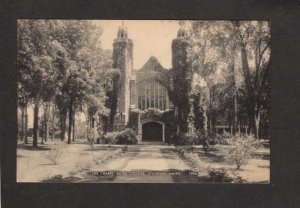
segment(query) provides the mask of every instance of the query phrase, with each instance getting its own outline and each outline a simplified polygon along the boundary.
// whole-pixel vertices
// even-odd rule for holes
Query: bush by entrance
[[[137,138],[135,132],[131,129],[126,129],[122,131],[112,132],[110,132],[103,136],[102,140],[101,138],[101,143],[108,144],[129,144],[127,145],[137,144]]]

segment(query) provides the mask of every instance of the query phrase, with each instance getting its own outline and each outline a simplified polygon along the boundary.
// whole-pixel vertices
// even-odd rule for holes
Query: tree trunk
[[[236,94],[236,90],[235,88],[234,97],[234,103],[233,118],[233,132],[232,132],[234,136],[236,134],[237,124],[238,126],[237,121],[238,123],[237,118],[237,99]]]
[[[235,63],[236,45],[234,44],[231,49],[231,70],[233,81],[233,120],[232,125],[233,130],[232,132],[235,136],[238,125],[237,112],[238,112],[237,105],[237,95],[236,78]],[[243,66],[247,68],[248,70],[248,61],[244,59],[248,57],[244,54],[243,59]]]
[[[73,113],[73,101],[74,100],[70,99],[69,108],[69,114],[68,119],[69,117],[68,122],[69,122],[68,125],[68,144],[71,144],[71,139],[72,125],[73,121],[72,123]]]
[[[44,126],[44,131],[45,129],[44,136],[44,141],[47,142],[49,135],[49,119],[50,115],[49,117],[50,111],[49,113],[50,109],[50,103],[47,103],[45,109],[45,115],[44,119],[45,117],[44,123],[45,121]]]
[[[90,121],[89,116],[87,116],[86,119],[86,126],[87,124],[86,129],[86,137],[89,142],[89,129],[90,123],[89,125]]]
[[[44,144],[45,132],[45,115],[43,115],[41,123],[41,128],[42,132],[41,130],[42,136],[41,134],[42,141],[41,139],[41,144]]]
[[[73,113],[73,118],[72,127],[73,131],[72,136],[72,140],[74,143],[75,139],[75,110]]]
[[[39,93],[38,93],[35,99],[34,106],[34,118],[33,135],[33,147],[37,147],[38,140],[39,134],[39,107],[40,103],[39,102],[40,100]]]
[[[44,108],[43,118],[42,123],[42,144],[47,141],[47,133],[48,135],[47,128],[47,107],[48,109],[47,103]]]
[[[95,126],[94,122],[95,123],[94,119],[95,120],[93,116],[91,119],[92,123],[91,124],[91,126],[93,130]]]
[[[178,107],[178,117],[179,131],[182,132],[187,132],[187,128],[186,130],[183,120],[183,113],[181,107]]]
[[[208,125],[207,112],[206,108],[203,108],[203,131],[205,139],[207,139],[208,135]]]
[[[203,107],[203,134],[204,139],[202,143],[204,151],[205,151],[205,154],[207,154],[210,148],[210,146],[208,140],[208,124],[207,111],[206,107]]]
[[[54,141],[55,129],[54,130],[55,126],[55,112],[56,106],[54,102],[52,113],[52,125],[51,123],[52,127],[51,126],[52,130],[51,135],[51,140]]]
[[[251,81],[250,71],[249,68],[247,55],[246,50],[246,48],[244,44],[240,44],[241,48],[241,57],[242,65],[244,76],[246,87],[247,93],[247,97],[249,116],[250,127],[249,129],[251,133],[252,129],[255,133],[255,108],[254,103],[255,105],[254,90]]]
[[[259,134],[260,120],[260,111],[259,109],[255,115],[255,119],[254,117],[255,121],[255,138],[258,139],[259,139]]]
[[[25,144],[28,144],[27,130],[28,128],[28,115],[27,108],[27,104],[26,102],[25,113],[25,126],[24,130]]]
[[[249,110],[249,126],[250,134],[254,133],[255,134],[255,109],[254,102],[252,99],[247,102],[249,102],[248,106]]]
[[[209,132],[211,135],[212,131],[212,115],[213,113],[212,110],[213,112],[212,107],[212,94],[210,89],[209,92]]]
[[[20,140],[23,141],[24,139],[24,130],[25,120],[24,122],[25,118],[25,111],[24,113],[25,110],[23,105],[22,103],[21,110],[21,127],[20,136]]]
[[[66,125],[66,121],[67,113],[64,109],[60,111],[60,128],[61,132],[60,133],[61,141],[64,141],[65,139]]]

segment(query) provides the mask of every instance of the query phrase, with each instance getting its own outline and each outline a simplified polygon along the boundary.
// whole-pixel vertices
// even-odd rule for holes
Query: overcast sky
[[[156,56],[164,68],[171,68],[171,44],[173,39],[176,38],[179,27],[178,21],[174,21],[150,20],[125,20],[124,23],[128,29],[128,37],[133,40],[134,47],[133,52],[133,69],[140,69],[146,62],[151,56]],[[103,33],[101,38],[102,42],[102,47],[105,49],[112,49],[113,41],[117,36],[118,27],[122,24],[122,20],[97,20],[95,22],[103,27]]]

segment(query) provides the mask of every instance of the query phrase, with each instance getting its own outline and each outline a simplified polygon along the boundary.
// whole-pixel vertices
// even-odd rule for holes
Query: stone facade
[[[126,123],[128,122],[128,118],[130,105],[130,87],[131,73],[133,65],[133,56],[132,58],[133,45],[132,40],[127,38],[127,30],[125,27],[119,28],[119,29],[117,38],[114,40],[113,47],[113,66],[111,67],[119,69],[121,73],[120,76],[120,91],[118,107],[119,112],[121,115],[121,121]]]
[[[116,126],[125,128],[128,123],[130,112],[135,111],[146,111],[150,109],[157,110],[161,112],[169,111],[173,109],[173,105],[168,95],[166,88],[160,84],[157,80],[166,74],[167,70],[161,65],[156,57],[150,57],[141,69],[133,69],[133,41],[128,36],[128,32],[126,26],[120,26],[118,32],[117,37],[114,41],[113,46],[113,68],[119,69],[121,73],[120,82],[120,90],[118,108],[118,112],[116,116],[115,124]],[[161,137],[163,142],[165,139],[165,123],[155,118],[156,117],[151,118],[147,117],[147,119],[138,121],[139,125],[137,133],[143,136],[143,125],[147,123],[147,128],[151,127],[150,122],[153,122],[161,125],[162,133]],[[185,44],[188,37],[186,32],[184,29],[180,29],[177,35],[174,39],[173,44]],[[176,53],[176,47],[172,47],[172,54],[178,56],[176,59],[181,60],[180,55],[182,53]]]

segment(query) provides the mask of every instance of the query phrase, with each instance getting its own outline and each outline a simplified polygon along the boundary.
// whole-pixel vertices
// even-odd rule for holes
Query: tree
[[[68,143],[71,143],[71,136],[73,131],[73,140],[75,129],[75,115],[77,111],[82,111],[87,105],[89,113],[93,113],[93,117],[97,112],[105,114],[107,109],[104,105],[106,98],[103,85],[101,82],[106,68],[111,65],[110,60],[111,55],[110,51],[104,51],[101,47],[100,37],[102,32],[102,28],[95,25],[90,21],[85,21],[45,20],[22,20],[18,22],[18,79],[20,107],[26,97],[26,102],[32,100],[34,107],[34,140],[33,145],[37,147],[38,131],[39,123],[38,118],[40,105],[44,103],[44,115],[42,123],[44,133],[42,141],[47,140],[50,116],[50,106],[52,106],[52,129],[52,139],[54,136],[56,112],[59,112],[61,140],[65,140],[65,133],[68,129]],[[22,122],[24,117],[22,112]]]
[[[66,51],[61,58],[57,59],[57,66],[60,70],[61,75],[59,77],[59,93],[56,98],[58,107],[60,112],[61,134],[62,141],[66,130],[66,126],[67,114],[68,116],[68,143],[71,143],[71,138],[72,132],[75,132],[74,127],[75,126],[74,121],[76,111],[80,110],[86,101],[90,99],[93,94],[97,94],[99,90],[96,82],[95,81],[95,75],[99,69],[102,59],[98,57],[102,55],[102,50],[100,46],[99,38],[101,35],[101,28],[98,28],[89,21],[59,21],[54,26],[53,35],[60,41]]]
[[[196,117],[195,122],[195,128],[203,133],[204,137],[207,137],[208,133],[207,109],[209,100],[208,98],[209,90],[205,81],[199,75],[195,73],[193,77],[191,97],[191,104],[193,105],[193,109],[195,117]]]
[[[215,108],[216,104],[218,101],[218,88],[223,81],[224,69],[226,66],[225,61],[221,60],[220,40],[217,35],[218,33],[218,29],[223,24],[218,21],[193,21],[192,23],[191,36],[193,40],[193,45],[190,51],[189,58],[192,63],[194,69],[194,73],[199,77],[198,80],[193,82],[198,82],[201,80],[203,84],[199,89],[203,88],[204,85],[207,89],[207,93],[202,94],[201,96],[203,100],[207,100],[205,104],[201,103],[201,107],[205,112],[205,119],[207,116],[207,124],[203,126],[208,127],[210,134],[213,130],[213,122],[216,109]]]
[[[55,52],[52,47],[52,41],[49,35],[49,23],[45,20],[19,20],[18,23],[18,46],[17,63],[19,77],[18,78],[19,82],[24,86],[24,90],[28,93],[29,98],[33,98],[34,108],[34,123],[33,146],[37,147],[38,134],[39,122],[38,118],[40,105],[41,100],[43,99],[47,91],[53,91],[53,87],[55,84],[55,72],[52,67],[52,57]]]
[[[238,22],[240,21],[192,21],[192,34],[194,45],[190,56],[195,68],[195,72],[205,79],[210,90],[209,97],[209,122],[211,127],[213,113],[213,99],[223,110],[225,106],[232,111],[233,134],[236,130],[240,114],[246,106],[248,110],[250,123],[258,139],[259,133],[259,127],[261,112],[264,105],[262,104],[265,96],[263,96],[267,90],[268,86],[270,49],[270,26],[268,22],[264,21]],[[218,93],[217,87],[223,87],[222,93]],[[245,96],[247,101],[245,107],[243,101]],[[215,99],[212,98],[214,93],[217,93]]]
[[[25,144],[28,144],[27,134],[28,124],[28,120],[27,109],[29,101],[28,102],[28,97],[27,93],[24,89],[21,82],[19,82],[18,85],[18,106],[21,110],[21,116],[18,117],[19,122],[21,119],[20,130],[20,139],[21,141],[25,140]]]
[[[263,105],[262,105],[264,98],[263,94],[267,92],[268,78],[270,74],[270,23],[266,21],[248,22],[234,21],[232,24],[237,37],[240,54],[243,74],[247,96],[247,101],[250,120],[250,124],[254,130],[255,136],[257,138],[259,138],[259,131],[261,114]],[[250,67],[251,61],[254,66]]]

